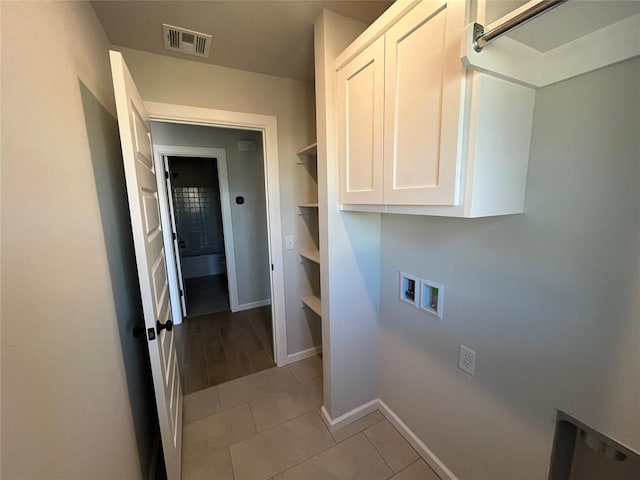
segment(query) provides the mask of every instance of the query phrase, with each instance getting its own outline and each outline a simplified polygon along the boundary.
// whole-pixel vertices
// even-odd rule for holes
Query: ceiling
[[[102,1],[93,0],[92,4],[112,44],[160,54],[250,71],[308,81],[313,81],[313,24],[323,8],[370,24],[394,2],[385,0],[327,1],[294,0],[262,1],[237,0],[233,1]],[[213,40],[209,59],[203,59],[165,50],[163,44],[162,22],[213,35]]]

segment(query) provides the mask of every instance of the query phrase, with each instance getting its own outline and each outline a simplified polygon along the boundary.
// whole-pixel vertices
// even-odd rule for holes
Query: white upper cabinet
[[[578,75],[640,55],[640,2],[590,2],[568,1],[555,8],[544,0],[398,0],[342,53],[336,58],[340,172],[342,210],[462,217],[480,217],[523,213],[536,89]],[[492,41],[480,49],[474,48],[474,40],[483,30]],[[521,19],[536,17],[522,25]],[[494,36],[507,27],[507,34]]]
[[[339,135],[339,144],[341,187],[341,198],[344,203],[382,204],[383,111],[384,97],[384,37],[381,37],[359,54],[338,73]]]
[[[384,34],[385,45],[384,176],[384,203],[390,205],[457,205],[459,189],[458,175],[460,155],[458,133],[462,116],[460,107],[463,94],[464,69],[459,59],[461,32],[464,26],[464,9],[460,2],[424,1],[408,12]]]
[[[347,210],[466,217],[476,217],[520,213],[523,209],[535,93],[533,89],[476,72],[467,71],[459,58],[471,3],[456,0],[397,1],[336,59],[338,90],[338,112],[341,208]]]

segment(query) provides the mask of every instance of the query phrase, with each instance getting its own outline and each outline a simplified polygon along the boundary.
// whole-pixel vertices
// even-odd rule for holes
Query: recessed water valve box
[[[419,285],[420,293],[420,300],[418,306],[419,309],[435,317],[442,319],[444,302],[444,286],[436,282],[430,280],[420,279]]]
[[[399,292],[399,296],[400,300],[410,304],[417,307],[418,303],[418,278],[410,274],[400,272]]]

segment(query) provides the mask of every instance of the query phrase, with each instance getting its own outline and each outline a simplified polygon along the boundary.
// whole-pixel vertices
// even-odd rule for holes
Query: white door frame
[[[280,201],[277,120],[276,116],[237,112],[155,102],[143,102],[151,120],[161,122],[208,126],[259,131],[263,137],[264,170],[267,213],[267,231],[271,269],[270,274],[271,303],[273,331],[274,359],[278,366],[287,365],[286,324],[284,275],[283,238],[282,234]]]
[[[226,157],[226,152],[224,148],[201,147],[163,145],[154,145],[154,154],[157,167],[164,166],[164,157],[197,157],[217,160],[217,165],[223,229],[230,308],[232,312],[239,311],[238,296],[238,289],[236,269],[235,251],[228,179]],[[175,312],[181,312],[181,303],[178,293],[177,272],[170,272],[172,287],[172,306]],[[166,215],[166,225],[170,227],[170,213],[161,209],[163,223]],[[165,187],[160,195],[169,197],[170,192],[166,191],[166,182],[162,182]],[[165,244],[169,241],[173,244],[170,234],[165,236]],[[175,257],[174,252],[167,247],[168,256]],[[173,258],[179,267],[180,258]],[[162,197],[162,205],[167,204]]]

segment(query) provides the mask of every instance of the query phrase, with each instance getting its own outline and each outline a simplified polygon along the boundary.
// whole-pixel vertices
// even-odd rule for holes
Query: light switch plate
[[[285,236],[285,246],[286,250],[290,250],[294,249],[294,239],[293,235],[289,235]]]

